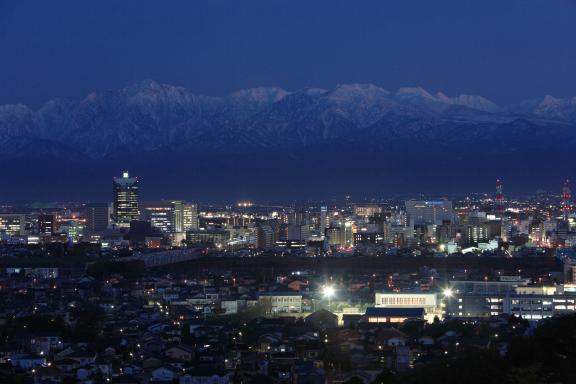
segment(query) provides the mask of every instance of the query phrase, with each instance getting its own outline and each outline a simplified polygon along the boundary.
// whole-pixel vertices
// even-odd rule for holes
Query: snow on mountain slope
[[[559,99],[549,96],[502,109],[482,96],[462,95],[451,97],[440,92],[434,95],[421,88],[401,88],[394,93],[372,84],[343,84],[329,90],[310,88],[289,92],[277,87],[259,87],[237,91],[225,97],[210,97],[196,95],[184,88],[147,79],[118,90],[91,93],[81,101],[51,100],[35,112],[23,105],[0,105],[0,155],[24,155],[27,150],[64,156],[73,152],[91,158],[98,158],[155,151],[173,151],[210,154],[221,153],[240,153],[248,151],[299,148],[329,143],[370,131],[385,142],[407,134],[438,142],[447,139],[456,144],[459,130],[473,141],[475,135],[484,135],[495,127],[505,127],[509,122],[522,118],[535,124],[522,129],[543,131],[548,126],[559,127],[576,122],[576,99]],[[438,126],[451,127],[442,130],[433,128]],[[559,135],[566,131],[554,130]]]

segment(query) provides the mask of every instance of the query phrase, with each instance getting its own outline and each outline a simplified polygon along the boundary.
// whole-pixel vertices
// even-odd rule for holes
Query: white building
[[[302,295],[300,294],[287,292],[283,293],[272,292],[261,294],[258,298],[258,303],[268,314],[287,313],[302,313]]]
[[[441,319],[443,314],[440,301],[438,298],[436,293],[408,293],[375,293],[375,308],[397,308],[401,309],[414,308],[422,308],[425,313],[424,317],[428,322],[432,322],[436,316]]]

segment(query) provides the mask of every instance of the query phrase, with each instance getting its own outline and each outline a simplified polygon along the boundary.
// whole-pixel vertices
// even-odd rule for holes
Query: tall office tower
[[[300,209],[290,214],[288,221],[289,224],[302,225],[306,225],[310,223],[310,215],[308,211],[304,209]]]
[[[103,233],[108,227],[110,220],[110,205],[107,203],[91,203],[86,205],[86,233],[90,235]]]
[[[198,206],[195,204],[184,204],[183,209],[183,227],[184,231],[197,230],[199,229],[198,214]]]
[[[306,242],[310,236],[310,231],[308,225],[288,225],[286,229],[286,240],[295,241]]]
[[[342,227],[343,233],[344,239],[343,237],[345,247],[350,247],[354,245],[354,223],[348,220],[344,222]]]
[[[339,226],[334,226],[326,229],[325,234],[326,237],[329,245],[335,245],[340,246],[344,244],[344,233],[343,229]]]
[[[320,217],[319,230],[321,230],[323,232],[325,228],[329,227],[328,218],[328,210],[326,206],[321,206],[320,209]]]
[[[561,198],[561,207],[563,218],[566,222],[568,219],[568,217],[570,213],[571,205],[571,194],[570,183],[568,179],[564,181],[564,184],[562,189]]]
[[[512,222],[505,218],[501,221],[501,229],[500,236],[503,241],[507,241],[510,239],[512,232],[513,227]]]
[[[128,171],[124,171],[122,177],[114,177],[113,184],[113,195],[114,199],[113,204],[113,221],[118,227],[125,228],[130,228],[130,222],[139,219],[138,188],[138,177],[130,177]]]
[[[496,216],[501,219],[504,217],[505,208],[504,207],[504,203],[503,184],[501,180],[497,178],[496,183],[496,193],[495,197],[496,209]]]
[[[43,235],[51,235],[54,233],[55,229],[55,220],[54,215],[48,214],[42,214],[38,215],[38,234]]]
[[[172,201],[173,215],[172,219],[173,221],[173,231],[176,233],[180,233],[185,232],[184,227],[184,202],[177,200]]]
[[[408,224],[407,212],[400,210],[395,210],[391,212],[391,216],[390,217],[387,221],[394,225],[401,226],[407,226]]]
[[[489,226],[485,224],[479,225],[470,225],[466,226],[466,240],[468,245],[474,245],[480,242],[485,242],[489,240],[490,235],[489,230]]]
[[[276,240],[274,230],[269,223],[258,223],[256,227],[256,247],[260,249],[265,249],[263,250],[271,249],[275,244]]]
[[[420,201],[410,200],[405,202],[406,211],[410,225],[412,227],[416,224],[433,224],[440,225],[444,221],[448,220],[454,222],[455,217],[453,209],[452,202],[448,201]]]
[[[442,221],[444,222],[440,225],[436,226],[436,231],[435,235],[436,239],[436,243],[443,244],[447,243],[452,240],[453,236],[453,226],[451,222],[449,221]]]

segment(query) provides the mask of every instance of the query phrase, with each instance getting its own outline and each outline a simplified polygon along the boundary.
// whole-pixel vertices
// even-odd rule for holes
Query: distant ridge
[[[490,125],[492,130],[499,130],[518,119],[524,119],[539,127],[556,127],[575,124],[576,120],[576,98],[560,99],[549,96],[511,106],[501,107],[481,96],[471,95],[448,96],[440,92],[434,95],[421,88],[402,88],[393,93],[372,84],[343,84],[329,90],[310,88],[292,92],[275,87],[260,87],[240,90],[224,97],[208,97],[194,94],[182,87],[164,84],[151,80],[144,80],[118,90],[92,93],[81,101],[51,100],[35,111],[23,105],[0,105],[0,155],[17,158],[26,150],[63,157],[103,158],[121,154],[165,150],[206,152],[239,152],[275,148],[297,148],[322,144],[368,130],[385,143],[387,134],[391,131],[396,135],[411,134],[423,134],[444,142],[442,130],[435,127],[457,124],[464,130],[464,126]],[[418,127],[427,131],[418,133]]]
[[[550,189],[566,177],[574,178],[573,155],[576,145],[576,99],[559,99],[548,96],[510,106],[499,106],[481,96],[433,94],[421,88],[403,88],[393,92],[371,84],[343,84],[330,89],[308,88],[291,92],[276,87],[263,87],[241,90],[224,97],[210,97],[194,94],[185,88],[146,80],[118,90],[91,93],[79,101],[53,99],[35,111],[23,105],[0,105],[0,158],[3,186],[0,190],[0,201],[19,200],[105,199],[110,193],[109,178],[126,168],[142,177],[142,192],[153,198],[202,197],[209,199],[234,197],[291,198],[325,197],[341,193],[362,193],[372,197],[382,193],[411,193],[420,191],[445,193],[492,188],[495,178],[503,178],[508,186]]]

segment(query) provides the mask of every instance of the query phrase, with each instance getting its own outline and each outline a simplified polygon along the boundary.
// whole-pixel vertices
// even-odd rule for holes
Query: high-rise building
[[[41,214],[39,215],[38,216],[38,234],[43,235],[52,235],[55,231],[55,219],[54,215],[50,214]]]
[[[195,204],[184,204],[183,209],[183,227],[184,231],[199,230],[198,215],[198,206]]]
[[[334,226],[326,229],[325,234],[329,245],[333,245],[340,246],[344,244],[344,240],[343,239],[344,237],[342,228],[339,226]]]
[[[311,223],[310,222],[310,215],[308,211],[304,209],[298,209],[288,215],[288,221],[287,219],[288,224],[302,225]]]
[[[99,234],[105,231],[108,227],[110,220],[110,205],[107,203],[91,203],[86,205],[86,232],[88,235]]]
[[[266,249],[264,250],[270,249],[274,246],[277,240],[273,227],[268,223],[258,223],[256,227],[256,247],[260,249]]]
[[[174,232],[174,211],[172,202],[168,201],[160,201],[158,202],[145,202],[140,205],[141,215],[141,220],[149,222],[153,228],[163,233],[170,233]]]
[[[444,221],[454,221],[454,214],[452,202],[448,201],[420,201],[410,200],[405,202],[406,211],[410,225],[412,226],[416,224],[433,224],[440,225]]]
[[[348,220],[344,222],[342,227],[343,231],[342,231],[344,238],[343,237],[345,247],[352,247],[354,244],[354,223]]]
[[[512,228],[513,226],[511,221],[505,218],[501,221],[501,229],[500,236],[503,241],[507,241],[510,239],[512,232]]]
[[[166,201],[146,202],[140,203],[141,220],[147,221],[151,223],[152,227],[163,233],[183,233],[186,231],[185,226],[185,204],[179,200],[172,201]],[[187,230],[196,229],[197,228],[191,228]]]
[[[486,224],[481,224],[479,225],[470,225],[466,226],[466,240],[468,245],[474,245],[480,242],[485,242],[489,240],[490,235],[489,230],[489,226]]]
[[[293,241],[306,242],[310,236],[310,231],[308,225],[288,225],[287,230],[286,239]]]
[[[320,209],[320,218],[319,229],[323,232],[325,228],[327,228],[329,227],[328,216],[328,210],[327,206],[321,206]]]
[[[184,202],[177,200],[172,201],[173,215],[172,219],[173,221],[173,231],[176,233],[180,233],[185,232],[184,227]]]
[[[128,171],[124,171],[122,177],[115,177],[113,183],[113,195],[114,199],[113,204],[113,221],[118,227],[125,228],[130,228],[130,221],[138,220],[139,216],[138,189],[138,177],[130,177]]]

